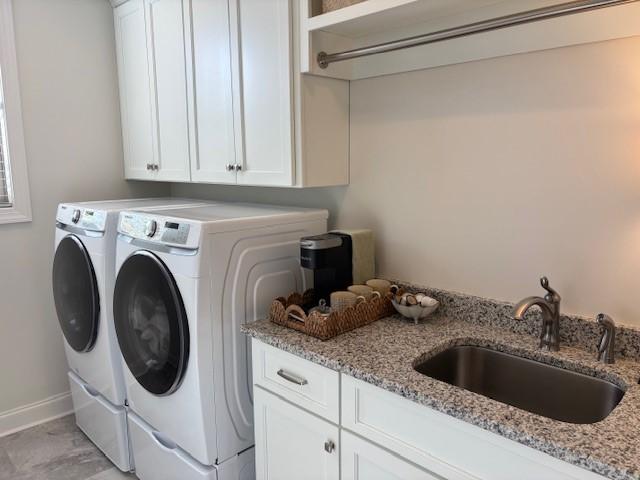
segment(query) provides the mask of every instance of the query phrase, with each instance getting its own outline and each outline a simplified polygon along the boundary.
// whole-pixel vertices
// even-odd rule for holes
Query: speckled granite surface
[[[260,321],[242,327],[244,332],[269,344],[332,369],[345,373],[482,428],[615,480],[640,479],[640,394],[639,331],[625,328],[621,333],[619,352],[628,356],[619,358],[613,366],[596,363],[594,353],[599,331],[597,323],[576,317],[563,318],[561,327],[563,342],[562,350],[556,354],[538,350],[538,333],[540,326],[534,314],[528,321],[516,322],[510,316],[512,305],[439,290],[428,291],[443,304],[437,314],[418,325],[397,317],[390,317],[324,342],[267,321]],[[428,358],[454,345],[471,345],[484,346],[609,380],[625,390],[625,396],[615,410],[601,422],[588,425],[569,424],[539,416],[427,377],[413,370],[413,364],[419,359]]]
[[[495,326],[516,333],[521,333],[531,335],[540,335],[540,312],[537,308],[530,310],[524,321],[516,321],[512,319],[513,304],[508,302],[482,298],[461,293],[412,285],[404,282],[395,281],[405,289],[425,292],[440,302],[440,307],[432,318],[453,318],[467,321],[480,325]],[[591,318],[562,314],[560,326],[561,344],[582,348],[595,353],[602,331],[601,327]],[[640,361],[640,329],[617,324],[615,349],[617,356],[623,356]],[[538,286],[537,291],[533,288],[531,294],[542,296],[545,292]],[[594,312],[594,316],[599,312]]]

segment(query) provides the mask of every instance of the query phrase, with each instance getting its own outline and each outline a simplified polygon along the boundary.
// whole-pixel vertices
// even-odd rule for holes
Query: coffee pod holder
[[[316,310],[306,313],[303,306],[308,305],[314,297],[313,290],[308,290],[302,294],[295,292],[291,294],[286,298],[280,297],[273,301],[269,313],[269,320],[279,325],[293,329],[324,341],[344,333],[366,325],[380,319],[394,314],[395,310],[391,302],[392,296],[391,292],[384,296],[374,296],[369,299],[365,299],[352,306],[347,307],[339,311],[333,311],[327,314]]]

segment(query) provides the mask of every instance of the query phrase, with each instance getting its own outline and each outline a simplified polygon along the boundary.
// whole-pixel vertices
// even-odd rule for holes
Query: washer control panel
[[[187,248],[198,248],[197,227],[184,220],[180,221],[175,219],[162,217],[147,213],[137,212],[121,212],[118,224],[118,232],[133,238],[151,241],[155,243],[179,246]]]
[[[61,204],[58,208],[56,217],[56,221],[63,224],[77,227],[86,230],[100,232],[104,232],[106,228],[107,216],[107,212],[99,210],[88,209],[78,206]]]
[[[190,231],[190,225],[188,224],[166,221],[164,224],[164,228],[162,236],[162,241],[167,243],[186,244],[188,239],[189,229]]]

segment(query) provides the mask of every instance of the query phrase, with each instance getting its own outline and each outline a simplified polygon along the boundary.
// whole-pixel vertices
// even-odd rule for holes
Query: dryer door
[[[116,279],[113,302],[115,328],[121,352],[130,371],[146,390],[157,395],[168,395],[174,392],[179,386],[187,366],[189,354],[189,331],[187,318],[181,295],[174,279],[167,267],[156,255],[147,251],[138,251],[127,258],[120,268]]]
[[[62,239],[56,250],[54,258],[52,276],[54,301],[60,325],[68,344],[75,350],[79,352],[89,352],[93,347],[97,338],[100,307],[100,301],[97,283],[93,266],[89,254],[81,240],[76,235],[69,235]]]

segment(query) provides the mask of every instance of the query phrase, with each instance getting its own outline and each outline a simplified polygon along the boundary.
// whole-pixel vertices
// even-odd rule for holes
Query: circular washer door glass
[[[69,235],[62,239],[57,248],[54,258],[52,276],[54,301],[59,322],[67,342],[75,350],[79,352],[89,352],[93,347],[97,337],[100,308],[99,294],[94,269],[89,255],[82,241],[76,235]]]
[[[155,255],[147,251],[139,251],[127,258],[119,270],[116,280],[113,302],[115,327],[119,345],[128,368],[142,386],[148,391],[157,395],[167,395],[172,393],[178,388],[186,370],[189,354],[189,331],[187,318],[182,299],[175,281],[165,264]]]

